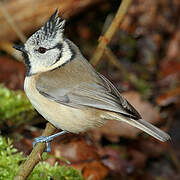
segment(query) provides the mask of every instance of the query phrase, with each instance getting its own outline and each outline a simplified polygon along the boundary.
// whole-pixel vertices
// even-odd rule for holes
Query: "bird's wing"
[[[128,117],[130,117],[134,119],[141,119],[141,117],[137,111],[130,105],[126,99],[121,96],[119,92],[110,81],[100,74],[98,74],[100,81],[91,83],[85,83],[85,82],[78,84],[78,85],[68,89],[64,90],[56,87],[58,87],[57,81],[53,86],[55,87],[48,88],[48,90],[45,89],[38,85],[37,86],[38,91],[44,96],[61,104],[73,107],[74,108],[78,108],[91,107],[99,109],[104,110],[120,113]],[[54,83],[49,83],[52,84]]]

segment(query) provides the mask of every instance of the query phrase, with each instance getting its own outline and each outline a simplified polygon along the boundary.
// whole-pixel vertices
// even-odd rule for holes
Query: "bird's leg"
[[[48,136],[40,136],[34,139],[33,143],[32,144],[34,149],[34,146],[38,143],[40,143],[45,142],[46,144],[46,150],[44,151],[48,152],[51,152],[51,148],[50,141],[52,141],[55,137],[63,135],[67,133],[67,131],[61,131],[61,132]]]

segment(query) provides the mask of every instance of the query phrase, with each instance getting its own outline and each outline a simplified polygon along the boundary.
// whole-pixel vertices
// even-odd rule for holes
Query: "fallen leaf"
[[[83,138],[79,137],[78,137],[75,139],[72,138],[70,142],[66,143],[56,143],[54,149],[55,156],[61,156],[68,160],[72,163],[76,163],[84,161],[93,160],[99,159],[99,156],[96,149],[94,145],[88,144],[86,142]]]
[[[104,179],[107,175],[109,170],[108,169],[108,168],[103,165],[103,164],[98,161],[92,161],[94,162],[86,163],[82,170],[82,173],[85,178],[89,180],[100,180]]]
[[[127,159],[128,154],[127,153],[127,149],[125,148],[119,147],[121,146],[117,146],[115,147],[109,147],[99,148],[99,155],[100,153],[102,157],[106,155],[108,157],[102,160],[102,161],[105,166],[109,168],[112,174],[116,173],[121,174],[131,174],[135,169],[135,168]]]
[[[180,87],[177,87],[173,89],[168,91],[165,93],[161,95],[156,98],[156,101],[159,106],[166,106],[173,103],[179,102],[180,98]]]
[[[146,164],[147,157],[144,153],[134,149],[130,149],[128,153],[130,157],[131,160],[129,161],[137,168],[144,168]]]
[[[171,76],[175,77],[172,75],[176,75],[177,77],[177,79],[180,75],[180,62],[175,60],[164,59],[161,64],[160,67],[160,73],[161,79],[168,78],[166,77]]]
[[[60,143],[54,142],[52,147],[53,149],[53,154],[55,155],[57,162],[58,160],[60,164],[65,164],[81,171],[84,177],[91,180],[100,180],[102,179],[108,174],[109,170],[101,161],[101,156],[98,154],[97,149],[93,144],[88,144],[86,140],[80,136],[75,138],[71,138],[70,142],[66,143]],[[70,164],[65,163],[65,161],[62,161],[62,157],[70,162]],[[55,161],[51,159],[51,162],[55,162]]]

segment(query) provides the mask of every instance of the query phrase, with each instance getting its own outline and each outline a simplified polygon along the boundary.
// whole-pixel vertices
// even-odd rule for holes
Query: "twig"
[[[121,63],[119,62],[117,58],[111,50],[110,48],[106,47],[105,50],[105,52],[104,52],[110,62],[116,67],[120,70],[125,79],[129,81],[134,84],[135,82],[136,84],[137,79],[136,75],[132,73],[131,73],[125,69]]]
[[[0,41],[0,49],[1,49],[12,56],[13,57],[17,60],[21,62],[23,62],[23,61],[22,57],[21,52],[18,51],[13,48],[13,46],[14,44],[8,41]]]
[[[21,168],[18,174],[14,179],[15,180],[24,180],[29,176],[33,169],[36,165],[41,159],[41,156],[44,151],[46,147],[46,144],[44,143],[38,143],[34,148]],[[49,123],[48,124],[47,122],[46,127],[42,135],[43,136],[47,136],[51,135],[55,132],[56,128]]]
[[[136,89],[141,90],[141,93],[145,95],[148,95],[149,93],[148,89],[150,89],[150,86],[142,79],[137,78],[137,76],[133,73],[126,70],[123,66],[118,60],[117,58],[111,50],[110,48],[106,47],[104,52],[106,56],[111,63],[113,65],[118,68],[121,72],[124,79],[127,81],[131,82],[136,88]],[[142,91],[141,89],[143,89],[143,93]]]
[[[2,2],[0,2],[0,10],[2,14],[6,20],[7,22],[17,35],[22,42],[25,43],[26,39],[25,35],[23,33],[19,28],[15,22],[14,22],[12,17],[10,15],[5,7],[4,7]],[[17,59],[20,61],[22,61],[22,57],[21,57],[19,52],[18,54],[16,50],[15,52],[15,49],[12,48],[12,44],[9,42],[1,42],[0,44],[1,48]]]
[[[103,54],[104,50],[107,45],[111,40],[113,36],[118,29],[120,25],[121,21],[122,23],[123,18],[125,15],[132,0],[123,0],[118,10],[116,15],[113,20],[113,21],[108,29],[102,37],[100,37],[100,41],[91,60],[92,61],[90,61],[92,65],[96,66],[100,60]]]
[[[123,66],[118,60],[117,58],[109,47],[106,47],[104,53],[105,55],[111,63],[113,65],[117,68],[122,72],[123,76],[128,76],[129,72],[127,72],[125,68]]]
[[[8,23],[15,32],[19,38],[24,44],[26,40],[26,38],[23,33],[18,27],[15,23],[12,18],[9,14],[8,12],[3,5],[4,4],[0,2],[0,10],[2,13],[2,14]]]

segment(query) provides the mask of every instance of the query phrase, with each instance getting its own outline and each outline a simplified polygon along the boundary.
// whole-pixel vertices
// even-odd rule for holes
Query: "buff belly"
[[[89,129],[102,126],[105,122],[105,121],[101,116],[101,112],[102,111],[91,108],[83,109],[84,110],[69,107],[56,102],[45,97],[39,93],[35,86],[35,77],[26,77],[25,79],[24,88],[27,96],[32,104],[39,113],[47,120],[53,124],[56,128],[64,130],[75,133],[77,133],[85,131]]]

